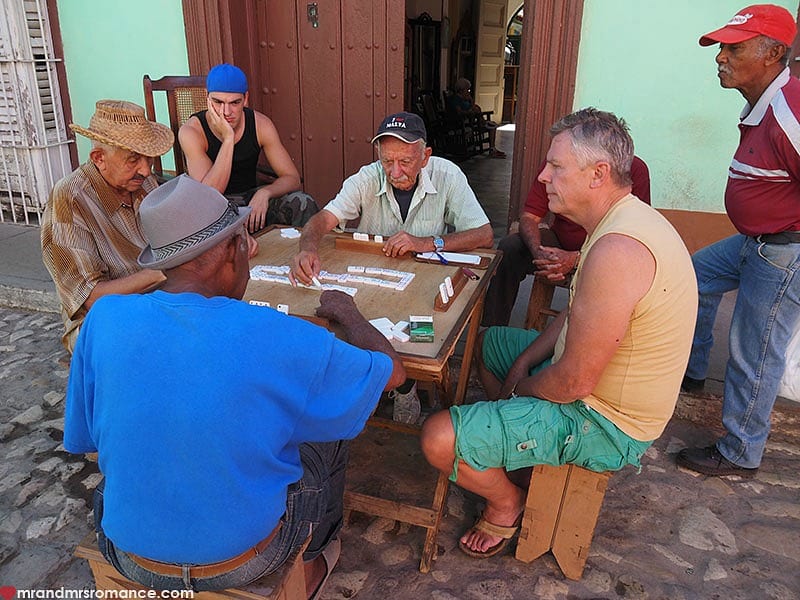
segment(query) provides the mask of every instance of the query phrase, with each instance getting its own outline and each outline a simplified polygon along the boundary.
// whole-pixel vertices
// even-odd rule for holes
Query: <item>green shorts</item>
[[[455,432],[455,463],[450,479],[456,482],[458,460],[479,471],[491,468],[503,468],[509,471],[541,464],[553,465],[574,464],[597,472],[618,470],[628,464],[640,467],[640,458],[653,441],[643,442],[630,438],[607,419],[580,401],[567,404],[560,404],[534,398],[519,397],[506,400],[480,402],[470,405],[452,406],[450,412]]]
[[[527,330],[511,327],[498,326],[487,329],[484,333],[482,349],[482,356],[483,362],[489,371],[502,382],[516,359],[540,334],[535,330]],[[529,374],[533,374],[551,363],[549,359],[530,369]]]
[[[640,458],[653,441],[641,442],[625,434],[606,418],[580,401],[567,404],[559,404],[536,398],[519,397],[506,400],[490,401],[451,407],[450,412],[455,432],[455,451],[456,459],[450,479],[456,482],[458,460],[479,471],[491,468],[503,468],[510,471],[539,464],[554,465],[575,464],[597,472],[618,470],[628,464],[640,467]],[[504,327],[492,327],[484,334],[483,359],[488,369],[500,379],[504,380],[508,370],[518,355],[538,336],[537,332]],[[549,360],[531,369],[532,373],[548,365]]]

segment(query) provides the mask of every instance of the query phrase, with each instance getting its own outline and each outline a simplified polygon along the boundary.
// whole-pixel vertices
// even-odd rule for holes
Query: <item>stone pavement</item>
[[[710,442],[718,428],[719,398],[681,397],[677,414],[660,440],[647,452],[640,475],[629,467],[612,477],[582,581],[566,581],[549,554],[526,566],[508,555],[486,560],[471,559],[457,550],[457,538],[478,513],[475,499],[452,485],[447,500],[447,512],[438,540],[437,558],[429,575],[417,572],[424,531],[394,521],[351,512],[343,530],[343,556],[322,597],[328,599],[355,598],[511,599],[702,598],[791,600],[800,598],[800,417],[796,404],[780,402],[775,410],[773,429],[762,468],[755,480],[704,478],[676,469],[673,455],[684,446]],[[95,463],[67,454],[61,445],[65,388],[68,374],[59,340],[61,325],[58,315],[0,307],[0,540],[0,585],[25,589],[83,589],[93,584],[87,563],[72,557],[73,549],[91,529],[91,494],[100,477]],[[408,493],[424,492],[418,480],[398,483],[390,476],[402,463],[388,461],[386,480],[377,487]],[[420,460],[413,437],[397,445],[399,455],[392,461]],[[359,439],[356,452],[371,452],[369,444],[386,445],[380,434]],[[473,382],[469,398],[480,398],[480,387]]]

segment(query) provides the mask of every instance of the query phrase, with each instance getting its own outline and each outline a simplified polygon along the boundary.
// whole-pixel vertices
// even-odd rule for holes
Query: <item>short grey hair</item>
[[[587,107],[563,117],[550,128],[550,132],[553,137],[562,133],[569,133],[573,150],[581,169],[599,161],[609,162],[612,180],[618,185],[631,185],[631,166],[634,154],[634,145],[627,125],[624,120],[609,112],[599,110],[593,107]]]
[[[763,35],[759,36],[759,49],[761,56],[765,55],[775,46],[779,45],[784,47],[784,53],[779,61],[784,67],[788,66],[791,56],[791,47],[786,45],[785,43],[773,38]]]

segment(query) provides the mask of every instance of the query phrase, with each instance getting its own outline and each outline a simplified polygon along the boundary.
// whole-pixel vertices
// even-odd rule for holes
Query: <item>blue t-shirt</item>
[[[106,296],[95,302],[83,325],[72,360],[66,403],[64,447],[72,453],[99,451],[99,466],[106,478],[102,529],[120,549],[163,562],[213,563],[237,555],[267,536],[285,511],[287,487],[303,475],[298,446],[304,442],[322,442],[353,438],[362,430],[390,376],[393,362],[383,353],[362,350],[341,341],[325,329],[270,309],[223,297],[206,298],[194,293],[172,294],[159,291],[144,295]]]

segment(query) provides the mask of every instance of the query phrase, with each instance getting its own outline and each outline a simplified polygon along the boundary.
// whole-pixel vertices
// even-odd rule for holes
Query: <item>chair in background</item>
[[[173,148],[175,175],[179,175],[185,172],[185,160],[178,141],[178,130],[189,118],[193,114],[207,107],[206,100],[205,76],[165,76],[159,79],[154,80],[144,74],[143,81],[146,115],[149,120],[157,121],[153,91],[165,92],[169,116],[169,125],[175,137]],[[155,157],[153,171],[161,183],[172,175],[164,174],[161,157]]]

